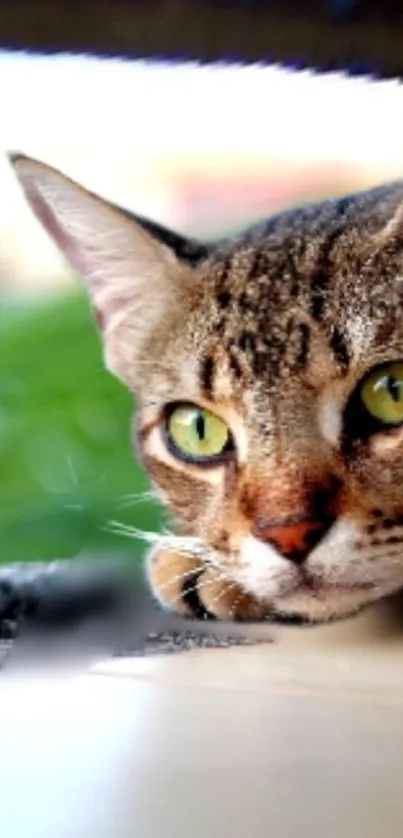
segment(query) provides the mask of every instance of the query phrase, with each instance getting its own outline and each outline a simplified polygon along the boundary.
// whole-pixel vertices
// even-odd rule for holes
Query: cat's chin
[[[278,617],[282,620],[298,620],[302,622],[315,623],[345,618],[353,615],[372,602],[379,598],[379,594],[373,593],[367,588],[363,590],[344,587],[324,587],[314,592],[302,587],[287,596],[276,601],[272,606],[274,618]]]
[[[397,586],[386,586],[382,589],[377,586],[364,585],[356,586],[320,585],[314,590],[301,584],[292,592],[272,603],[273,618],[278,618],[282,621],[298,621],[312,623],[317,623],[346,618],[352,616],[364,608],[381,599],[396,592]]]

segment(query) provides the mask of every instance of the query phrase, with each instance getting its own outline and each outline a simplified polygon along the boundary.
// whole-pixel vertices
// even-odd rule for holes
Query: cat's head
[[[403,586],[403,183],[397,183],[356,196],[284,213],[230,240],[207,246],[184,238],[116,208],[45,165],[18,155],[12,161],[31,207],[86,284],[103,338],[107,365],[137,396],[135,432],[139,454],[160,496],[176,522],[179,539],[158,547],[150,564],[150,576],[159,599],[173,605],[173,591],[191,607],[186,578],[199,579],[198,601],[217,616],[295,615],[314,620],[344,615]]]

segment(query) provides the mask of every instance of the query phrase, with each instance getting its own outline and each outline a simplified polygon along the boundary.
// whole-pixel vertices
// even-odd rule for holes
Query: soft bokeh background
[[[377,83],[328,74],[293,73],[274,67],[171,65],[63,56],[37,57],[18,54],[0,54],[0,151],[19,150],[47,161],[106,197],[179,230],[206,238],[218,236],[287,206],[358,189],[403,175],[403,91],[397,82]],[[121,385],[103,370],[99,341],[80,285],[29,211],[4,157],[0,155],[0,560],[5,563],[108,553],[140,555],[140,542],[112,532],[111,520],[146,531],[161,526],[161,511],[147,495],[147,482],[131,454],[129,432],[131,401]]]

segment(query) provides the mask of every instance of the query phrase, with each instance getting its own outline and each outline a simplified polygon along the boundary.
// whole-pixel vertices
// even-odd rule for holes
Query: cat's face
[[[403,185],[397,184],[350,199],[280,216],[232,241],[209,248],[182,240],[139,219],[132,220],[44,165],[20,157],[14,165],[34,210],[87,282],[104,338],[107,364],[137,395],[135,433],[139,454],[161,498],[174,519],[178,536],[161,540],[149,558],[149,575],[156,594],[164,603],[186,613],[203,610],[220,617],[296,616],[316,621],[345,615],[403,586],[403,246]]]

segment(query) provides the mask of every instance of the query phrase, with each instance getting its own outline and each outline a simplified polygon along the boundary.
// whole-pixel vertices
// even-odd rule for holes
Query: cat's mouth
[[[380,593],[375,586],[365,583],[361,585],[343,585],[318,582],[308,586],[304,583],[298,584],[287,594],[272,601],[270,609],[274,619],[278,618],[285,621],[319,622],[343,618],[353,614],[380,597]]]
[[[400,585],[396,579],[384,583],[364,581],[356,581],[349,583],[331,581],[303,572],[299,580],[285,592],[274,598],[270,604],[270,609],[273,619],[288,622],[314,623],[345,618],[353,615],[380,599],[393,593],[402,586],[403,580],[400,578]]]
[[[347,555],[348,549],[342,545],[323,545],[309,555],[304,563],[300,564],[286,560],[270,547],[251,537],[247,537],[241,546],[239,557],[240,563],[233,577],[248,593],[267,605],[267,615],[295,618],[316,622],[349,616],[369,604],[394,592],[403,585],[403,563],[394,561],[386,566],[383,562],[361,564],[355,554],[355,562]]]

